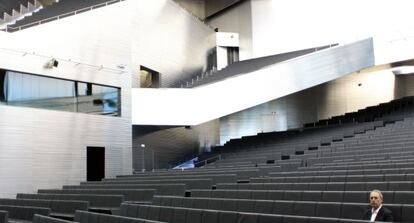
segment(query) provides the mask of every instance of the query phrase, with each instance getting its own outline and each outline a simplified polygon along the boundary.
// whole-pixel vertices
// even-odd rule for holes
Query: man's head
[[[383,196],[381,192],[382,191],[376,190],[372,190],[370,193],[369,199],[370,203],[370,204],[372,207],[372,208],[376,209],[380,207],[382,205],[383,201]]]

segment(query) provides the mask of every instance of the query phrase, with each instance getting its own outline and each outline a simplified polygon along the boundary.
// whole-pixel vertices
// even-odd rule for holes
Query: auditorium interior
[[[0,223],[316,223],[349,223],[383,221],[383,212],[391,213],[387,222],[414,223],[414,43],[413,4],[408,0],[389,1],[325,0],[219,0],[0,0]],[[380,194],[381,209],[373,207],[371,191]]]

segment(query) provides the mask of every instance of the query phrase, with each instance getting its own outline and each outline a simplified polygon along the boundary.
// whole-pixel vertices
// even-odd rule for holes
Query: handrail
[[[205,160],[194,163],[194,167],[196,167],[197,164],[205,163],[204,164],[203,166],[207,165],[209,160],[213,160],[213,159],[217,160],[221,160],[221,154],[217,155],[216,156],[205,159]],[[217,158],[219,159],[216,159]]]
[[[110,5],[119,2],[126,1],[124,0],[111,0],[106,2],[83,8],[73,11],[65,13],[52,17],[47,18],[42,20],[30,23],[16,27],[13,27],[7,26],[5,30],[7,32],[13,32],[18,30],[19,31],[23,29],[42,24],[52,21],[67,17],[71,15],[74,15],[88,11],[90,11],[94,9]]]

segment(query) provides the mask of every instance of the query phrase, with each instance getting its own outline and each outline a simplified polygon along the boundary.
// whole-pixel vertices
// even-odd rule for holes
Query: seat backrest
[[[398,204],[385,204],[384,206],[392,211],[392,214],[394,222],[400,222],[402,217],[402,205]]]
[[[202,222],[203,212],[202,210],[190,210],[192,211],[187,211],[186,214],[185,220],[186,219],[185,223],[192,223],[197,222],[201,223]]]
[[[8,218],[13,219],[25,220],[32,221],[33,218],[35,214],[39,214],[41,215],[48,216],[51,212],[50,208],[32,207],[15,206],[11,205],[0,205],[0,210],[7,211],[8,213]]]
[[[239,215],[239,214],[235,212],[231,212],[221,211],[219,214],[218,219],[218,223],[238,223]],[[193,223],[192,221],[191,223]]]
[[[293,206],[293,210],[292,214],[294,215],[311,216],[315,216],[316,208],[316,203],[314,202],[298,201],[296,202],[295,202]]]
[[[345,191],[343,197],[343,202],[356,203],[364,203],[368,202],[369,193],[364,191]]]
[[[283,216],[281,215],[272,215],[264,214],[260,214],[258,215],[257,216],[257,223],[282,223],[283,221]]]
[[[308,223],[309,217],[305,216],[297,216],[285,215],[287,216],[283,216],[283,223]]]
[[[322,191],[303,191],[302,196],[302,200],[305,201],[321,201],[322,197]]]
[[[338,218],[341,214],[341,203],[339,202],[328,202],[330,203],[322,202],[318,202],[316,206],[315,215],[316,216],[321,217],[325,217]]]
[[[405,204],[414,204],[414,191],[395,191],[394,195],[394,199],[393,199],[392,203]]]
[[[322,193],[322,197],[320,201],[329,202],[342,202],[344,197],[344,192],[342,191],[323,191]]]
[[[401,210],[401,222],[405,223],[414,222],[414,205],[402,205]]]
[[[6,211],[0,210],[0,223],[8,223],[8,212]]]
[[[274,201],[273,206],[273,210],[272,212],[273,214],[288,215],[292,214],[294,205],[294,202],[290,201]]]
[[[208,208],[208,204],[209,198],[200,198],[202,197],[198,198],[196,197],[197,198],[192,198],[193,201],[192,206],[193,208],[202,209],[206,209]]]
[[[65,220],[52,217],[46,216],[35,214],[33,218],[33,223],[74,223],[71,221]]]
[[[251,199],[267,199],[268,197],[268,191],[266,190],[251,190],[251,194],[250,192]]]
[[[365,211],[369,206],[365,204],[359,203],[342,203],[341,208],[341,213],[340,217],[342,218],[353,219],[360,219],[362,218]]]
[[[303,191],[285,191],[284,193],[283,200],[285,200],[300,201],[302,199],[302,195]]]
[[[257,200],[255,201],[254,212],[258,213],[269,214],[273,213],[273,208],[274,202],[269,200]]]

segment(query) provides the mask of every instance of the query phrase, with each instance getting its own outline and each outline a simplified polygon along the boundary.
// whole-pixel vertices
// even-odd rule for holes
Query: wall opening
[[[239,47],[227,47],[227,65],[229,65],[235,62],[238,62],[239,60]]]
[[[105,176],[105,147],[92,147],[88,146],[87,149],[87,181],[101,181]]]
[[[149,68],[142,66],[140,66],[140,87],[143,88],[159,88],[161,85],[160,80],[160,73]]]

